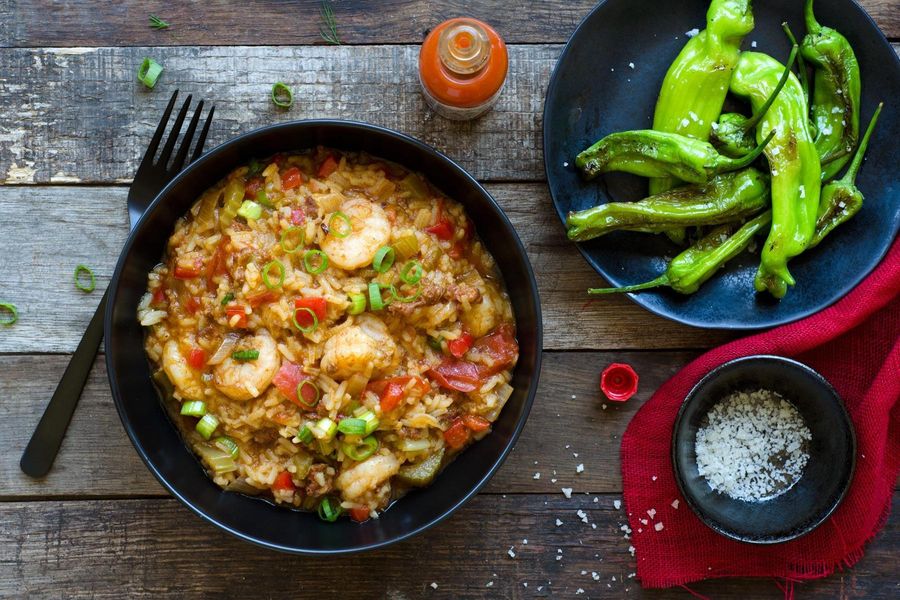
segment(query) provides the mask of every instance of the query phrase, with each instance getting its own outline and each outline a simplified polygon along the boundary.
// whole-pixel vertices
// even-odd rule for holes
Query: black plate
[[[321,120],[290,122],[251,131],[216,148],[186,169],[160,193],[128,238],[111,281],[105,324],[106,362],[114,401],[128,436],[149,469],[170,492],[198,515],[237,537],[270,548],[294,553],[329,554],[367,550],[405,539],[443,520],[477,493],[503,462],[523,428],[537,387],[541,359],[542,327],[537,285],[523,247],[513,227],[491,196],[457,164],[427,145],[396,132],[363,123]],[[423,173],[435,185],[463,205],[505,277],[516,317],[520,356],[511,383],[515,390],[489,435],[462,453],[428,488],[411,492],[377,518],[358,525],[346,519],[326,524],[314,514],[275,506],[265,500],[223,491],[211,481],[170,420],[151,382],[148,362],[143,349],[143,331],[136,319],[137,305],[146,287],[147,274],[159,260],[176,222],[203,191],[233,169],[256,157],[309,148],[319,145],[350,151],[365,151]]]
[[[708,374],[689,393],[678,413],[673,432],[672,457],[677,483],[688,504],[704,523],[721,534],[745,542],[761,544],[779,543],[805,535],[822,523],[838,506],[849,488],[855,465],[855,436],[852,423],[838,394],[823,377],[807,366],[792,360],[775,356],[750,356],[728,362]],[[714,404],[735,391],[752,391],[761,388],[777,391],[797,408],[810,431],[812,438],[808,448],[809,459],[802,475],[795,485],[779,496],[763,502],[744,502],[714,491],[698,471],[695,451],[696,435],[704,417]]]
[[[791,261],[790,268],[798,283],[779,303],[765,294],[755,294],[752,283],[759,257],[743,253],[693,295],[686,298],[667,289],[630,295],[636,303],[661,316],[701,328],[752,329],[787,323],[821,310],[847,293],[882,259],[900,227],[900,182],[897,165],[900,148],[900,59],[864,10],[851,0],[818,1],[815,8],[820,23],[835,26],[852,42],[862,70],[861,128],[866,126],[879,100],[886,102],[857,182],[866,197],[865,206],[855,218],[832,233],[819,247]],[[573,167],[576,153],[613,131],[650,128],[656,100],[664,74],[687,40],[685,31],[704,28],[708,0],[661,2],[654,0],[608,0],[597,6],[579,26],[561,55],[548,87],[544,115],[544,146],[546,175],[558,214],[564,221],[566,213],[609,201],[638,200],[647,194],[646,180],[625,174],[608,175],[585,183]],[[667,260],[679,252],[664,236],[619,232],[578,246],[588,263],[613,285],[620,286],[651,280],[664,271]],[[785,62],[790,48],[779,25],[787,18],[796,34],[806,33],[801,14],[803,0],[754,0],[755,30],[744,40],[744,48],[765,52]]]

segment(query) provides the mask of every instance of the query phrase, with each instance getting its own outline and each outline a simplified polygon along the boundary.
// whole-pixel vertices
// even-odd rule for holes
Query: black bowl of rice
[[[727,362],[705,376],[688,394],[677,416],[673,433],[672,456],[676,481],[689,506],[708,527],[729,538],[753,544],[775,544],[795,539],[812,531],[829,517],[845,496],[854,473],[856,445],[852,423],[838,394],[820,374],[797,361],[777,356],[750,356]]]

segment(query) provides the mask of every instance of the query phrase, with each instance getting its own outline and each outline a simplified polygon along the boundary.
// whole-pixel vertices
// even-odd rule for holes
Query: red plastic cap
[[[622,402],[626,401],[636,393],[638,386],[639,378],[637,374],[630,365],[621,363],[612,363],[602,373],[600,383],[601,390],[610,401]]]

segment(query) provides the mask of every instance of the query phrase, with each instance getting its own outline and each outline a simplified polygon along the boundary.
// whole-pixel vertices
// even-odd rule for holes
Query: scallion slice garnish
[[[292,106],[293,102],[293,94],[290,88],[284,83],[279,81],[273,85],[271,93],[271,99],[275,105],[281,108],[288,108]]]
[[[257,360],[260,354],[259,350],[253,349],[249,349],[245,350],[239,350],[232,353],[232,359],[239,361],[246,361]]]
[[[317,384],[311,380],[306,379],[297,384],[296,393],[299,403],[308,408],[314,408],[318,403],[321,396],[321,391]],[[304,387],[310,387],[314,392],[314,399],[308,403],[303,394]]]
[[[381,292],[381,288],[379,284],[375,282],[371,282],[368,286],[369,303],[371,310],[376,311],[382,310],[385,305]]]
[[[182,404],[180,412],[181,415],[196,417],[202,417],[207,414],[206,404],[202,401],[187,401]]]
[[[288,254],[292,254],[298,251],[305,243],[305,229],[300,227],[291,227],[283,231],[280,241],[280,244],[283,251]],[[290,244],[290,239],[292,236],[298,238],[295,244]]]
[[[348,312],[351,315],[356,315],[360,314],[365,311],[366,303],[366,297],[362,294],[357,294],[355,293],[350,295],[351,306],[349,307]]]
[[[137,76],[138,80],[147,87],[152,89],[155,85],[164,68],[161,65],[149,57],[145,57],[139,68]]]
[[[235,296],[233,292],[228,292],[223,298],[221,302],[221,306],[225,306],[226,305],[233,300],[234,300]]]
[[[209,440],[212,435],[220,423],[217,418],[211,414],[207,413],[196,424],[196,430],[204,439]]]
[[[10,326],[17,322],[18,318],[18,312],[17,308],[14,304],[7,302],[0,302],[0,325]]]
[[[374,256],[372,265],[374,270],[379,273],[383,273],[390,269],[395,260],[395,250],[390,246],[384,246],[379,248]]]
[[[390,285],[388,289],[389,289],[392,299],[396,300],[402,303],[408,303],[412,302],[416,300],[421,296],[422,292],[422,286],[419,284],[417,284],[415,293],[409,296],[405,296],[400,294],[394,285]]]
[[[329,233],[338,238],[347,238],[352,232],[352,225],[349,216],[339,210],[331,215],[328,222]]]
[[[299,431],[295,441],[298,440],[303,443],[307,444],[311,443],[315,439],[310,428],[306,423],[304,425]]]
[[[318,317],[312,309],[305,307],[295,309],[292,315],[292,321],[295,327],[302,332],[308,334],[314,332],[317,328],[319,323],[318,321]],[[305,312],[310,315],[312,321],[309,326],[303,326],[297,321],[297,312]]]
[[[376,415],[370,410],[364,407],[361,407],[353,412],[354,416],[365,422],[365,430],[363,435],[369,435],[375,431],[379,427],[380,422]]]
[[[261,217],[263,208],[260,204],[250,200],[245,200],[237,211],[237,215],[241,216],[248,220],[256,220]]]
[[[235,441],[229,437],[225,436],[220,436],[212,440],[212,441],[217,447],[231,454],[232,458],[237,458],[240,450],[239,447]]]
[[[379,446],[379,442],[375,437],[371,435],[363,439],[359,444],[346,443],[341,444],[341,449],[346,456],[357,462],[362,461],[371,456],[376,452]]]
[[[169,28],[170,24],[166,22],[159,17],[155,15],[151,14],[149,17],[150,27],[157,30]]]
[[[262,278],[266,287],[271,290],[281,286],[284,282],[285,278],[285,269],[284,264],[277,260],[273,260],[264,266],[262,273]],[[273,283],[270,278],[270,270],[276,267],[279,271],[279,276],[277,283]]]
[[[318,516],[323,520],[327,522],[335,522],[339,517],[342,511],[340,504],[328,497],[326,497],[321,500],[317,510]]]
[[[78,264],[75,269],[74,274],[74,282],[76,287],[80,290],[86,293],[92,292],[95,288],[95,276],[90,268],[82,264]],[[78,277],[83,273],[89,277],[89,283],[85,284]]]
[[[400,274],[400,279],[407,284],[414,285],[420,281],[423,274],[423,269],[420,262],[416,260],[409,260],[402,268]]]
[[[359,418],[343,418],[338,424],[338,430],[342,433],[353,435],[364,435],[366,430],[366,422]]]
[[[309,274],[320,274],[327,268],[329,260],[326,254],[320,250],[308,250],[304,253],[303,260],[304,267]],[[320,261],[318,265],[314,264],[316,260]]]
[[[310,430],[315,438],[321,441],[327,442],[332,440],[337,430],[337,424],[331,419],[327,417],[324,417],[311,427]]]

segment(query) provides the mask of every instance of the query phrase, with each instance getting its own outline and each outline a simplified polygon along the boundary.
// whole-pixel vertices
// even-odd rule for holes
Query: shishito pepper
[[[733,158],[719,154],[711,143],[677,134],[648,130],[636,130],[610,134],[576,156],[576,165],[589,180],[604,172],[619,171],[651,177],[672,176],[690,183],[705,183],[713,176],[747,167],[761,154],[771,138],[765,140],[749,153],[739,158]]]
[[[804,251],[810,242],[814,232],[819,202],[821,167],[807,118],[808,105],[799,81],[792,73],[788,81],[757,126],[757,140],[763,140],[775,130],[776,135],[766,148],[765,153],[771,169],[772,226],[761,254],[761,263],[755,279],[756,291],[768,290],[775,298],[781,298],[795,281],[787,267],[788,260]],[[749,99],[754,111],[758,110],[771,95],[783,74],[785,67],[778,61],[764,54],[744,51],[733,73],[730,89],[735,94]]]
[[[835,29],[818,24],[813,11],[813,0],[805,0],[805,19],[808,32],[801,45],[801,53],[815,67],[815,72],[811,111],[817,132],[815,142],[822,165],[822,180],[826,181],[836,175],[849,160],[858,140],[861,85],[859,64],[849,41]]]
[[[744,250],[749,244],[755,235],[771,222],[771,211],[766,211],[743,225],[733,233],[734,225],[728,224],[715,228],[692,246],[675,257],[669,264],[664,274],[657,278],[645,283],[615,288],[589,289],[587,293],[597,295],[615,293],[629,293],[663,286],[667,286],[680,294],[692,294],[730,260]]]
[[[753,167],[744,170],[715,177],[705,184],[682,186],[637,202],[613,202],[569,214],[567,220],[568,238],[575,241],[586,241],[617,230],[660,232],[676,227],[713,225],[740,220],[767,208],[769,197],[769,177]]]
[[[833,181],[825,185],[822,189],[815,232],[809,246],[811,248],[816,246],[836,227],[852,218],[862,207],[864,197],[855,184],[855,180],[862,163],[870,138],[882,108],[883,104],[879,104],[867,128],[853,161],[845,174],[841,179]]]

